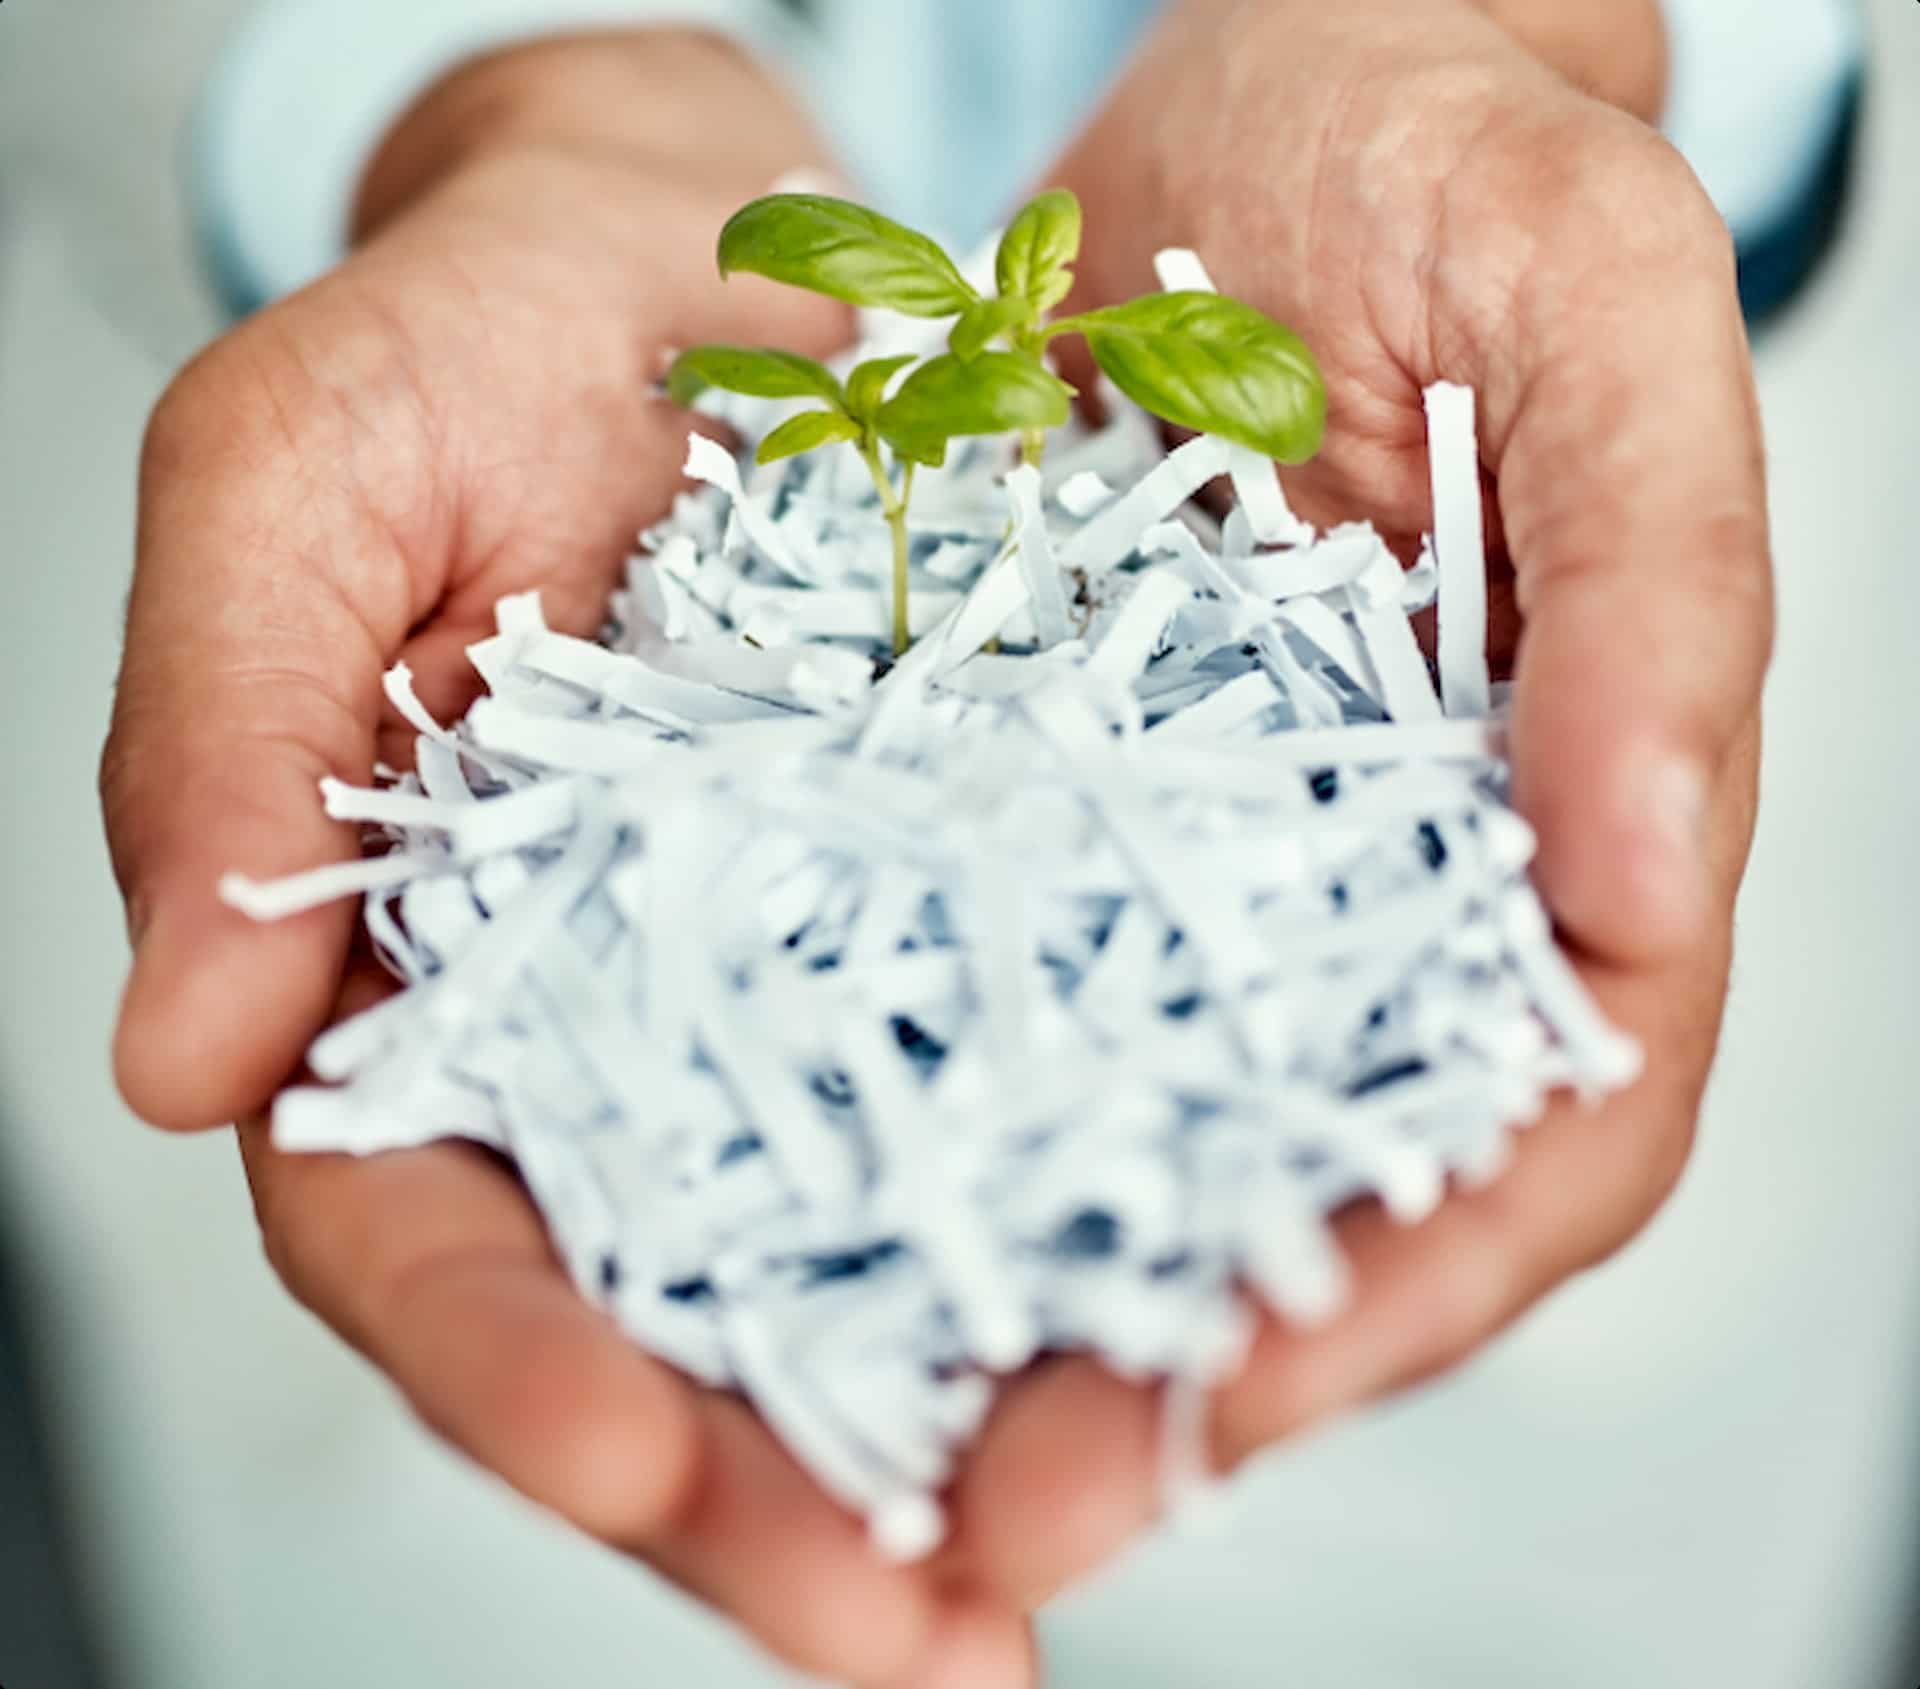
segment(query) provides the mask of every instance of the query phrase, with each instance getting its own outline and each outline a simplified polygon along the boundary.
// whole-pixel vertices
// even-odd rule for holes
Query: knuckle
[[[312,402],[312,384],[291,351],[286,335],[277,335],[266,318],[236,330],[204,350],[176,378],[152,412],[141,456],[144,476],[199,472],[241,453],[251,458],[268,439],[299,454],[319,417],[319,407]]]
[[[307,385],[293,349],[299,338],[296,328],[281,327],[283,307],[268,312],[217,339],[192,358],[169,384],[150,416],[143,444],[142,467],[153,472],[201,468],[256,431],[266,416],[276,414],[282,426],[301,413],[298,388]]]
[[[1754,629],[1756,649],[1763,664],[1771,654],[1776,616],[1769,531],[1765,509],[1757,506],[1732,509],[1708,519],[1703,526],[1704,541],[1697,564],[1703,583],[1722,608],[1731,625]]]
[[[1575,345],[1598,357],[1609,343],[1679,309],[1727,328],[1739,322],[1732,237],[1683,156],[1656,132],[1626,114],[1582,100],[1487,117],[1444,188],[1442,238],[1475,255],[1472,286],[1443,290],[1444,309],[1432,328],[1436,345],[1460,337],[1517,388],[1526,386],[1526,370],[1544,351]]]
[[[239,327],[201,346],[176,372],[155,405],[149,421],[147,436],[149,444],[167,445],[199,431],[215,402],[232,362],[232,342],[246,330]]]
[[[1683,616],[1719,641],[1721,686],[1700,694],[1701,730],[1717,747],[1757,705],[1776,642],[1777,613],[1767,520],[1764,508],[1753,502],[1701,515],[1691,543],[1663,585],[1668,616]]]
[[[407,430],[421,421],[422,405],[407,339],[400,328],[366,309],[339,279],[329,279],[308,294],[269,309],[204,348],[174,379],[151,413],[142,450],[143,487],[151,489],[159,477],[224,473],[246,480],[265,470],[311,475],[349,466],[358,434],[373,433],[396,454],[415,445]]]
[[[151,485],[155,478],[191,461],[211,434],[213,406],[209,391],[214,379],[207,374],[209,353],[203,352],[174,378],[150,413],[144,434],[140,456],[142,485]]]
[[[1551,196],[1553,244],[1566,262],[1592,265],[1598,257],[1608,270],[1647,273],[1650,286],[1676,274],[1732,281],[1733,245],[1729,230],[1694,172],[1679,152],[1657,132],[1631,121],[1612,122],[1610,113],[1604,124],[1584,124],[1560,137],[1546,164],[1557,179]]]

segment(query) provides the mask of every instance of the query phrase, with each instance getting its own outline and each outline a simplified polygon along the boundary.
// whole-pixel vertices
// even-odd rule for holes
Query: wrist
[[[596,169],[623,166],[697,190],[744,201],[793,168],[827,168],[826,150],[796,102],[775,77],[730,39],[694,29],[654,28],[544,39],[483,55],[455,69],[426,91],[386,134],[361,181],[350,226],[357,245],[449,183],[506,155],[559,155],[591,161]]]

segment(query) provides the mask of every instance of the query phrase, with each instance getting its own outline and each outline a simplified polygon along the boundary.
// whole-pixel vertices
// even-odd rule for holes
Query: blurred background
[[[1769,698],[1766,796],[1722,1061],[1697,1158],[1678,1197],[1645,1237],[1459,1375],[1266,1461],[1207,1535],[1157,1544],[1062,1606],[1046,1627],[1056,1683],[1079,1689],[1156,1685],[1614,1689],[1912,1689],[1920,1680],[1920,1120],[1908,1068],[1916,1027],[1920,728],[1915,728],[1912,536],[1919,530],[1920,236],[1920,20],[1909,0],[1869,0],[1876,37],[1853,204],[1839,247],[1805,299],[1763,339],[1759,365],[1774,464],[1783,639]],[[192,94],[243,0],[18,0],[0,12],[0,942],[0,1681],[9,1689],[213,1689],[658,1684],[761,1689],[780,1681],[716,1627],[614,1558],[572,1538],[433,1445],[380,1382],[289,1303],[264,1266],[229,1138],[166,1141],[134,1125],[112,1094],[104,1052],[126,950],[93,804],[93,763],[106,722],[132,534],[134,467],[143,418],[171,371],[216,325],[191,255],[176,158]]]

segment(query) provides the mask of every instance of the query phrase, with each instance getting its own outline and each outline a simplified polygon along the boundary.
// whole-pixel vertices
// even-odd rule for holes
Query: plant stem
[[[916,465],[910,462],[904,468],[899,495],[888,515],[893,544],[894,648],[896,656],[904,654],[912,644],[909,616],[909,571],[910,541],[907,514]]]
[[[1043,321],[1015,335],[1010,341],[1011,349],[1044,370],[1046,366],[1047,325]],[[1028,428],[1021,431],[1021,464],[1039,468],[1045,455],[1047,435],[1044,429]]]
[[[904,654],[912,644],[909,615],[909,574],[910,540],[907,518],[915,465],[909,461],[905,466],[897,496],[882,461],[877,441],[871,438],[864,443],[863,454],[879,496],[883,512],[891,533],[893,560],[893,597],[892,601],[893,649],[896,657]]]

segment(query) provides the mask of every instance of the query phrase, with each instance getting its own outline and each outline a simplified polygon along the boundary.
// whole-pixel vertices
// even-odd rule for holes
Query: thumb
[[[218,901],[223,872],[271,876],[356,854],[355,830],[327,820],[313,794],[322,774],[364,781],[373,759],[384,652],[403,635],[412,591],[393,539],[354,507],[344,425],[331,433],[324,417],[294,419],[284,405],[268,420],[258,367],[217,351],[185,374],[154,416],[143,461],[138,555],[121,675],[101,770],[103,807],[116,874],[126,899],[135,955],[114,1041],[115,1076],[130,1107],[153,1123],[180,1130],[225,1123],[260,1106],[295,1067],[336,995],[355,912],[344,904],[265,927]],[[369,620],[362,606],[385,606],[398,627],[382,629]]]
[[[1772,635],[1772,593],[1762,450],[1747,349],[1722,236],[1703,256],[1637,274],[1581,309],[1560,311],[1540,345],[1498,464],[1500,496],[1523,619],[1511,725],[1516,802],[1540,833],[1539,880],[1559,923],[1594,955],[1631,964],[1675,956],[1694,943],[1729,907],[1753,821],[1750,747]]]

